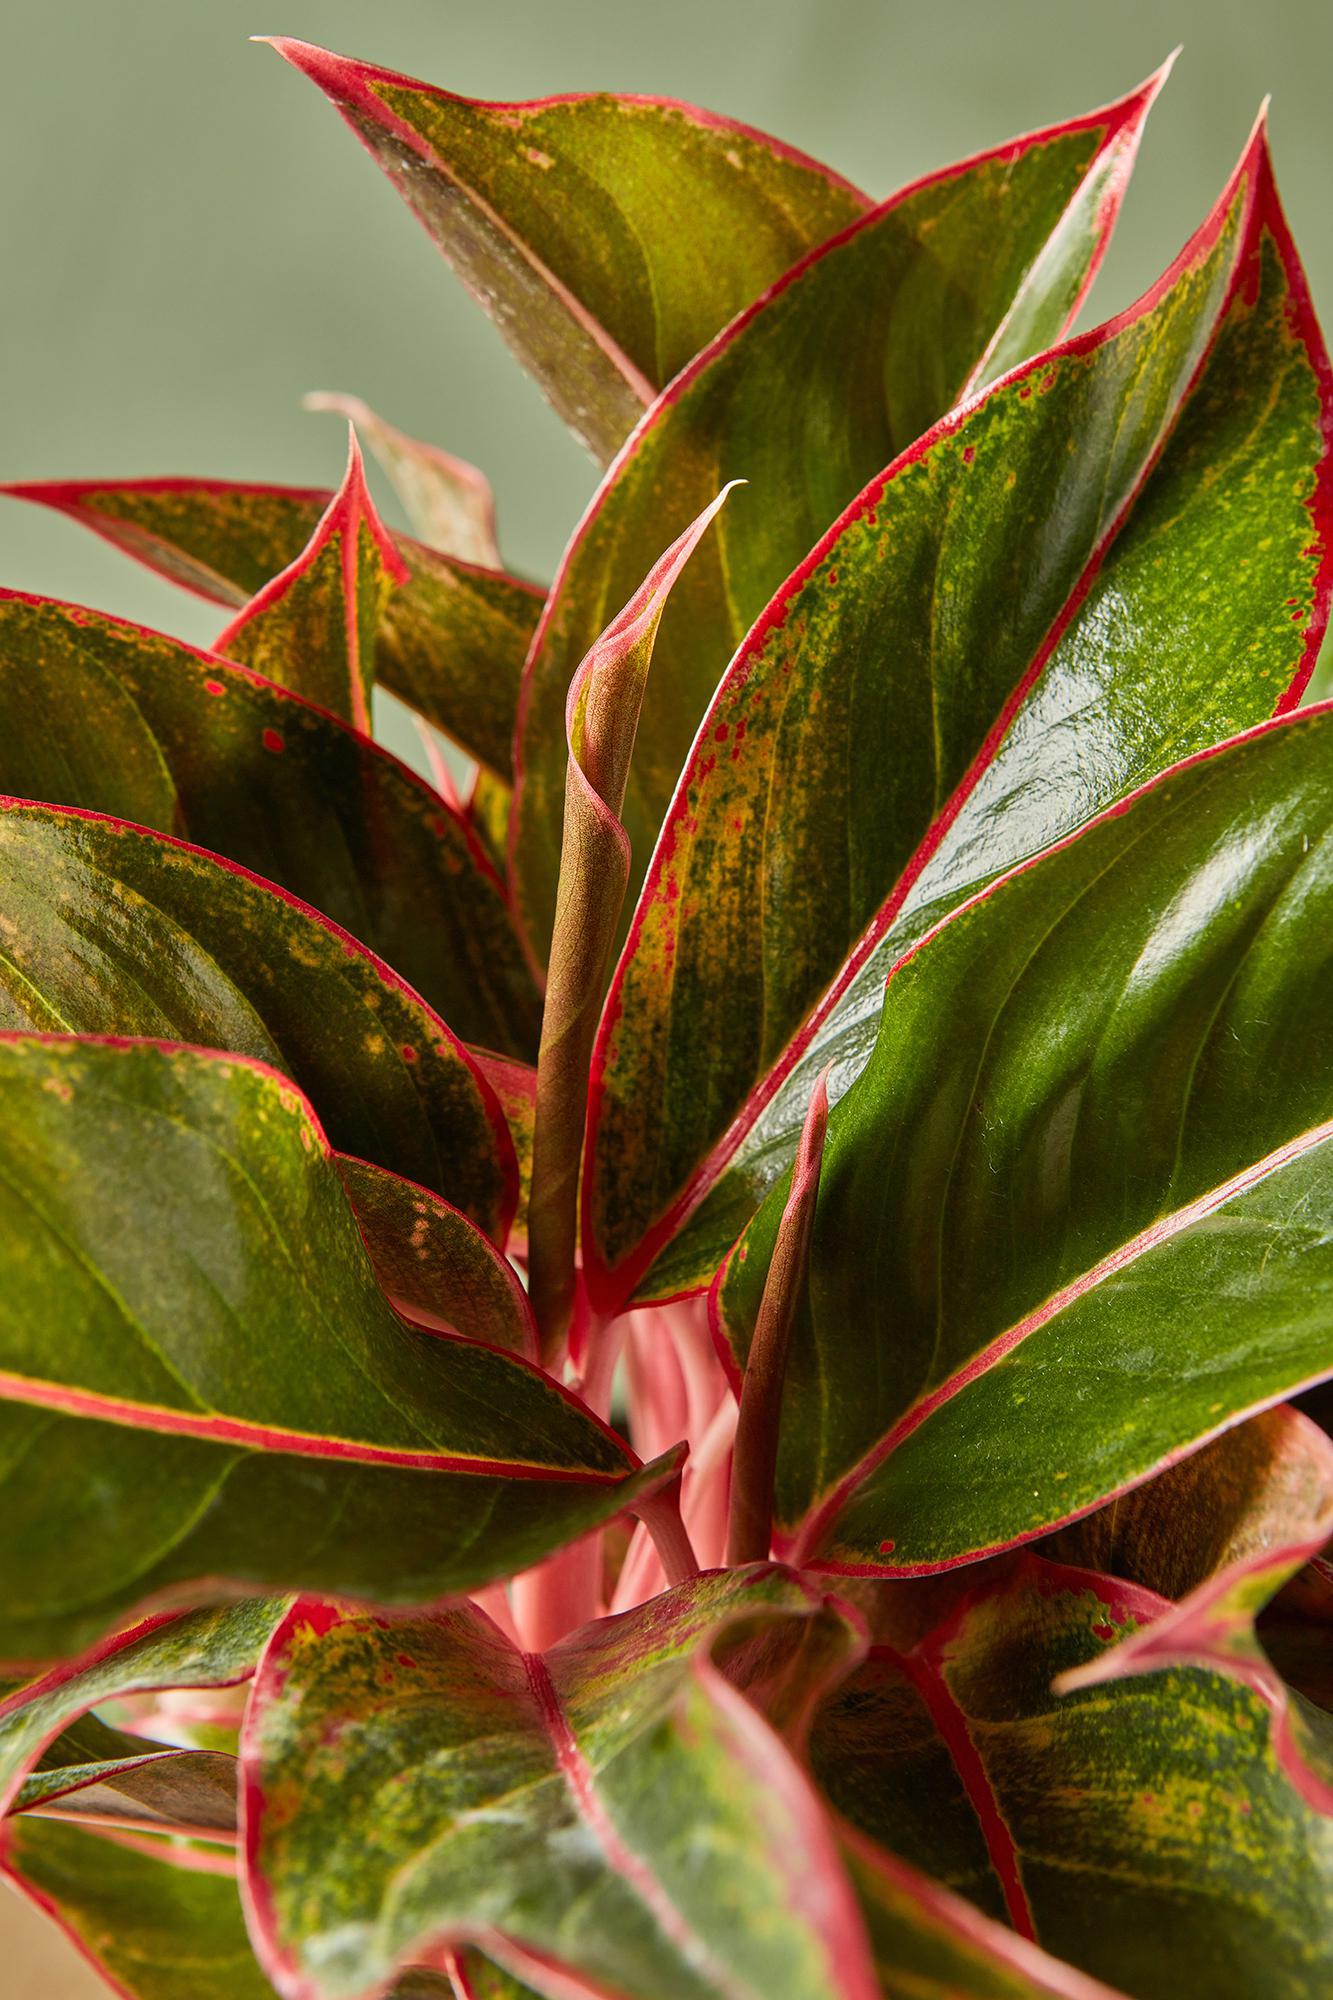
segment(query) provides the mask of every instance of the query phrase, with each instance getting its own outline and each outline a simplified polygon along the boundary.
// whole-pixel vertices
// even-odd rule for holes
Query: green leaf
[[[322,89],[391,180],[563,418],[598,458],[609,459],[653,397],[717,331],[802,255],[865,212],[868,200],[831,171],[760,132],[672,100],[598,94],[509,103],[475,101],[286,37],[271,45]]]
[[[391,592],[408,580],[409,572],[376,512],[367,489],[359,447],[352,430],[345,479],[302,552],[240,611],[215,642],[215,651],[308,698],[368,735],[371,730],[371,704],[374,688],[376,639]]]
[[[832,1061],[835,1100],[865,1063],[875,1038],[885,975],[932,922],[1001,870],[1050,844],[1170,763],[1297,701],[1327,613],[1333,388],[1260,131],[1212,214],[1169,273],[1132,311],[1042,357],[945,422],[872,485],[774,600],[726,674],[670,813],[603,1020],[592,1096],[584,1242],[592,1293],[603,1310],[626,1295],[665,1249],[644,1290],[650,1297],[701,1286],[793,1155],[814,1076]]]
[[[313,1101],[335,1146],[429,1185],[502,1240],[517,1194],[517,1172],[499,1104],[476,1063],[437,1016],[382,962],[306,906],[217,856],[124,823],[62,808],[0,803],[0,1028],[142,1036],[218,1048],[271,1063],[287,1072]]]
[[[127,1830],[156,1831],[221,1843],[234,1842],[236,1829],[236,1759],[227,1753],[175,1747],[109,1728],[91,1715],[69,1727],[49,1746],[19,1792],[13,1810]]]
[[[859,490],[970,387],[1007,365],[1011,337],[1044,345],[1063,329],[1105,244],[1157,78],[1116,106],[1005,146],[905,189],[802,262],[732,324],[670,384],[619,456],[567,551],[526,666],[517,737],[513,863],[519,912],[536,955],[543,956],[551,933],[561,840],[564,762],[560,723],[570,677],[615,608],[627,600],[672,531],[682,530],[730,478],[749,479],[674,597],[663,624],[623,815],[632,846],[631,892],[636,892],[698,725],[729,657],[770,597]]]
[[[39,1657],[78,1646],[150,1598],[221,1579],[252,1588],[303,1588],[410,1604],[471,1587],[526,1566],[657,1490],[678,1463],[639,1473],[628,1448],[554,1383],[515,1357],[450,1336],[412,1330],[393,1312],[376,1282],[322,1132],[303,1098],[277,1073],[247,1061],[149,1043],[4,1037],[0,1039],[0,1294],[6,1302],[0,1340],[0,1502],[8,1530],[0,1657]]]
[[[957,1871],[980,1854],[985,1873],[973,1891],[1048,1951],[1144,2000],[1207,1992],[1212,2000],[1300,2000],[1325,1989],[1333,1972],[1333,1945],[1325,1918],[1333,1868],[1333,1828],[1292,1793],[1268,1744],[1264,1708],[1252,1693],[1216,1673],[1182,1669],[1062,1698],[1051,1693],[1052,1678],[1089,1660],[1167,1608],[1152,1594],[1103,1576],[1027,1559],[980,1579],[951,1614],[902,1646],[883,1640],[817,1716],[811,1740],[813,1768],[837,1807],[866,1835],[914,1863],[949,1875],[946,1848],[954,1832]]]
[[[336,1163],[377,1277],[398,1310],[420,1324],[448,1331],[535,1360],[537,1351],[536,1331],[526,1294],[513,1268],[467,1216],[427,1189],[366,1162],[341,1155]]]
[[[200,1850],[148,1843],[130,1844],[97,1837],[79,1829],[25,1818],[8,1824],[0,1834],[0,1874],[55,1922],[123,2000],[274,2000],[274,1992],[258,1966],[249,1945],[233,1872]]]
[[[1110,1989],[1058,1961],[918,1872],[841,1825],[839,1832],[844,1856],[861,1905],[884,1995],[924,2000],[1123,2000]]]
[[[726,1994],[730,2000],[863,2000],[880,1993],[830,1833],[773,1724],[800,1738],[810,1706],[857,1654],[858,1633],[793,1576],[770,1568],[701,1576],[634,1612],[584,1628],[546,1655],[522,1655],[470,1605],[404,1622],[298,1605],[274,1638],[256,1684],[244,1739],[248,1892],[260,1954],[283,1989],[333,1998],[378,1993],[400,1964],[461,1930],[489,1951],[488,1936],[629,2000]]]
[[[394,428],[359,398],[332,392],[314,392],[302,398],[305,409],[342,414],[368,442],[400,498],[415,533],[428,547],[472,565],[499,570],[501,561],[496,541],[494,499],[487,479],[477,468]]]
[[[69,1739],[72,1724],[112,1698],[165,1689],[233,1687],[250,1679],[264,1646],[287,1609],[286,1601],[251,1599],[203,1611],[157,1614],[106,1638],[80,1658],[62,1664],[40,1678],[7,1691],[0,1700],[0,1818],[13,1807],[28,1774],[51,1744]]]
[[[398,761],[328,715],[249,671],[129,624],[55,602],[4,592],[0,597],[0,792],[112,814],[210,847],[300,897],[375,950],[463,1037],[521,1056],[534,1050],[541,1008],[501,888],[460,818]],[[142,746],[139,755],[124,756],[129,735]]]
[[[778,1473],[779,1548],[799,1560],[889,1572],[939,1568],[1033,1536],[1136,1483],[1244,1415],[1331,1371],[1326,1303],[1333,1280],[1333,1048],[1306,1028],[1317,1012],[1333,929],[1333,707],[1290,715],[1185,764],[954,913],[893,974],[872,1061],[831,1116],[805,1299],[793,1330]],[[781,1211],[780,1184],[719,1276],[718,1305],[738,1357],[743,1355]]]
[[[384,685],[503,779],[508,780],[521,670],[543,601],[542,591],[500,571],[476,567],[397,535],[392,542],[409,576],[385,603],[375,650],[376,671]],[[221,605],[242,607],[300,556],[334,499],[324,490],[180,479],[117,482],[38,482],[0,487],[0,493],[48,506],[90,529],[168,580]]]
[[[1274,1757],[1303,1800],[1316,1811],[1333,1815],[1333,1718],[1289,1688],[1266,1653],[1254,1626],[1257,1613],[1333,1536],[1333,1443],[1310,1421],[1284,1406],[1251,1423],[1128,1499],[1129,1522],[1101,1532],[1129,1542],[1176,1548],[1196,1529],[1213,1544],[1201,1579],[1184,1598],[1117,1646],[1063,1675],[1058,1691],[1092,1687],[1130,1674],[1155,1673],[1169,1667],[1199,1667],[1234,1676],[1270,1710]],[[1231,1516],[1231,1531],[1219,1537],[1218,1527]],[[1092,1516],[1086,1527],[1095,1531],[1101,1516]]]

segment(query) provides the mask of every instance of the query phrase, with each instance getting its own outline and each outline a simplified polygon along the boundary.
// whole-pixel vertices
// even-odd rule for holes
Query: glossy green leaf
[[[375,950],[466,1038],[520,1056],[534,1049],[540,1008],[500,886],[460,818],[399,762],[327,714],[251,672],[137,627],[68,605],[7,593],[0,596],[0,792],[113,814],[212,848],[305,900]]]
[[[197,1849],[115,1842],[75,1828],[27,1818],[10,1822],[0,1833],[0,1873],[66,1932],[73,1946],[98,1970],[121,2000],[274,2000],[274,1992],[250,1950],[232,1869]]]
[[[628,2000],[727,1995],[729,2000],[876,1999],[879,1991],[830,1834],[772,1724],[800,1738],[810,1706],[856,1655],[858,1634],[792,1575],[762,1568],[700,1577],[637,1611],[587,1627],[545,1655],[522,1655],[471,1606],[408,1621],[346,1616],[299,1604],[274,1639],[256,1684],[242,1749],[246,1778],[245,1840],[252,1928],[275,1982],[291,1994],[345,1996],[378,1993],[398,1964],[461,1931],[485,1948],[489,1932]]]
[[[494,499],[488,482],[478,469],[435,447],[413,439],[389,424],[359,398],[332,392],[314,392],[302,398],[305,409],[332,412],[345,416],[370,446],[398,494],[415,534],[429,547],[473,565],[499,570],[502,564],[496,542]]]
[[[1333,1443],[1307,1419],[1283,1406],[1242,1429],[1129,1499],[1130,1522],[1103,1530],[1133,1548],[1145,1539],[1171,1551],[1190,1541],[1196,1522],[1211,1543],[1200,1582],[1156,1620],[1105,1653],[1063,1675],[1059,1691],[1095,1686],[1128,1675],[1190,1665],[1232,1675],[1270,1709],[1273,1755],[1303,1800],[1317,1811],[1333,1815],[1333,1718],[1288,1687],[1254,1629],[1258,1612],[1333,1536]],[[1231,1532],[1218,1532],[1230,1516]],[[1177,1490],[1192,1471],[1186,1491]]]
[[[779,1547],[828,1564],[889,1572],[943,1567],[1073,1518],[1297,1386],[1333,1372],[1326,1299],[1333,1282],[1333,1047],[1305,1030],[1326,975],[1333,903],[1333,707],[1298,712],[1185,764],[956,912],[892,976],[873,1060],[831,1116],[806,1296],[794,1327],[778,1473]],[[781,1209],[779,1186],[720,1275],[717,1304],[742,1356]]]
[[[300,1587],[410,1604],[465,1589],[526,1566],[656,1489],[676,1465],[637,1474],[629,1451],[565,1392],[517,1358],[470,1342],[407,1328],[378,1287],[320,1127],[292,1084],[259,1064],[147,1043],[0,1037],[0,1297],[0,1395],[0,1504],[7,1526],[0,1619],[0,1657],[38,1657],[72,1649],[149,1599],[223,1578],[250,1588]]]
[[[375,649],[376,670],[384,685],[498,775],[508,780],[521,669],[544,598],[541,590],[497,570],[472,566],[399,535],[392,541],[408,572],[406,583],[387,598]],[[40,482],[0,487],[0,493],[49,506],[94,531],[155,572],[213,602],[242,607],[301,555],[333,500],[328,491],[200,480],[172,479],[113,482]]]
[[[1249,1691],[1214,1673],[1185,1669],[1062,1698],[1050,1692],[1053,1677],[1092,1658],[1167,1608],[1152,1594],[1101,1576],[1025,1558],[1001,1576],[982,1579],[951,1615],[905,1648],[882,1642],[820,1712],[810,1741],[814,1768],[838,1809],[875,1840],[938,1875],[976,1870],[969,1891],[1059,1957],[1143,2000],[1178,2000],[1181,1994],[1207,1993],[1211,2000],[1306,2000],[1333,1976],[1333,1945],[1325,1918],[1333,1864],[1333,1826],[1302,1804],[1288,1786],[1268,1741],[1264,1707]]]
[[[160,1613],[103,1640],[83,1656],[56,1667],[41,1677],[8,1690],[0,1700],[0,1817],[14,1805],[31,1770],[54,1742],[67,1742],[80,1718],[113,1698],[165,1688],[218,1688],[238,1685],[250,1678],[266,1643],[288,1608],[285,1599],[254,1599],[191,1613]]]
[[[526,667],[520,710],[512,855],[518,908],[536,954],[544,955],[551,931],[561,840],[564,762],[560,723],[571,675],[616,607],[628,599],[671,532],[684,529],[728,479],[748,480],[675,595],[663,624],[622,817],[632,846],[631,889],[636,892],[695,732],[730,655],[773,593],[859,489],[975,383],[1060,334],[1105,244],[1157,79],[1116,106],[1005,146],[906,188],[789,272],[672,381],[620,455],[565,554]]]
[[[865,1063],[877,1029],[884,976],[931,922],[1000,870],[1051,843],[1168,764],[1296,700],[1327,617],[1332,398],[1325,354],[1258,133],[1214,212],[1161,283],[1128,314],[1041,357],[941,426],[872,485],[769,606],[723,681],[672,809],[602,1023],[593,1093],[584,1244],[600,1305],[622,1298],[683,1229],[644,1289],[655,1296],[702,1284],[792,1156],[815,1074],[832,1061],[835,1100]]]
[[[360,452],[353,430],[345,479],[302,552],[249,602],[216,640],[215,651],[310,699],[363,732],[370,734],[377,634],[391,593],[408,581],[409,571],[377,515],[366,486]]]
[[[536,1331],[527,1297],[513,1268],[466,1215],[429,1190],[361,1160],[341,1155],[336,1164],[377,1277],[397,1309],[418,1323],[536,1359]]]
[[[0,804],[0,1028],[151,1037],[217,1048],[268,1062],[288,1073],[312,1100],[335,1147],[429,1184],[493,1236],[502,1237],[517,1196],[517,1175],[502,1111],[476,1063],[440,1020],[386,965],[307,907],[218,856],[124,823],[58,807]]]
[[[323,90],[386,173],[570,427],[603,461],[613,454],[648,402],[718,330],[802,255],[865,212],[868,200],[830,170],[753,129],[672,100],[599,94],[503,104],[472,100],[290,38],[275,38],[272,46]]]

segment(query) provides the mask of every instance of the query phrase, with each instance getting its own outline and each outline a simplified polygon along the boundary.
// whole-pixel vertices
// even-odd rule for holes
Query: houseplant
[[[482,477],[339,397],[400,491],[416,535],[380,523],[355,441],[336,494],[178,479],[20,486],[221,607],[213,651],[17,592],[0,599],[0,1488],[2,1871],[140,2000],[548,1995],[648,1999],[1313,1993],[1331,1971],[1330,1458],[1317,1384],[1332,1374],[1327,955],[1333,710],[1299,705],[1327,619],[1333,388],[1259,125],[1201,228],[1145,298],[1089,333],[1067,334],[1103,252],[1161,73],[1125,99],[930,176],[880,204],[765,136],[678,104],[604,97],[483,105],[283,41],[378,160],[607,472],[548,592],[504,572]],[[369,735],[377,683],[416,710],[433,786]],[[460,796],[440,736],[476,765]]]

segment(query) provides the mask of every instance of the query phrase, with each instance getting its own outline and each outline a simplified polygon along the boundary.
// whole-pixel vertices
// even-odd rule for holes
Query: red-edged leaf
[[[370,445],[397,492],[416,535],[428,546],[472,565],[499,570],[502,566],[496,539],[494,498],[488,481],[476,467],[437,448],[410,437],[388,423],[359,398],[334,392],[312,392],[303,399],[304,408],[344,415]]]
[[[1331,1373],[1327,1294],[1333,1282],[1333,1046],[1307,1030],[1327,973],[1333,878],[1333,705],[1290,713],[1187,761],[954,911],[893,972],[873,1059],[831,1114],[807,1288],[793,1333],[777,1479],[784,1555],[884,1574],[947,1568],[1051,1530],[1142,1482],[1250,1414]],[[779,1183],[723,1268],[715,1291],[721,1321],[742,1360],[782,1210]]]
[[[1194,1475],[1202,1490],[1190,1496],[1195,1507],[1210,1508],[1214,1530],[1243,1479],[1242,1536],[1233,1536],[1210,1574],[1179,1602],[1108,1651],[1065,1673],[1056,1684],[1061,1693],[1174,1667],[1194,1667],[1232,1675],[1270,1710],[1273,1749],[1280,1766],[1304,1801],[1320,1813],[1333,1814],[1333,1719],[1290,1689],[1265,1652],[1254,1627],[1257,1613],[1333,1535],[1333,1443],[1309,1420],[1288,1409],[1279,1408],[1212,1449],[1211,1462]],[[1182,1540],[1188,1515],[1171,1494],[1157,1494],[1157,1482],[1142,1493],[1162,1540]]]
[[[131,1836],[110,1838],[26,1818],[0,1829],[0,1876],[54,1923],[120,2000],[273,2000],[273,1990],[257,1964],[248,1943],[231,1858],[211,1850]]]
[[[0,800],[0,930],[12,941],[0,962],[0,1028],[146,1036],[230,1050],[284,1068],[315,1104],[335,1146],[427,1183],[502,1241],[518,1196],[517,1169],[503,1111],[477,1063],[441,1020],[387,965],[307,905],[230,861],[143,828],[74,809]]]
[[[532,1181],[528,1222],[533,1300],[548,1366],[564,1352],[574,1300],[579,1170],[583,1147],[589,1063],[628,876],[629,842],[619,819],[658,629],[673,588],[727,496],[725,488],[661,556],[588,653],[571,683],[566,706],[567,767],[561,873],[538,1059]]]
[[[399,761],[313,704],[246,669],[126,623],[75,607],[8,592],[0,594],[0,793],[98,811],[188,837],[294,893],[373,948],[467,1039],[525,1056],[535,1044],[541,1006],[516,938],[503,889],[460,816]]]
[[[508,778],[521,668],[545,593],[503,572],[462,562],[399,535],[392,546],[409,573],[407,581],[387,598],[374,652],[382,683],[504,780]],[[211,601],[232,607],[243,606],[300,556],[334,499],[326,490],[183,479],[32,482],[1,487],[0,493],[47,506],[98,534],[166,579]]]
[[[1324,1917],[1333,1869],[1330,1828],[1291,1791],[1268,1742],[1264,1706],[1250,1691],[1214,1671],[1178,1670],[1060,1697],[1051,1680],[1101,1654],[1168,1609],[1154,1594],[1111,1578],[1027,1557],[962,1578],[952,1608],[922,1603],[913,1584],[879,1588],[869,1658],[824,1704],[811,1734],[811,1764],[838,1811],[878,1844],[1009,1918],[1050,1952],[1144,2000],[1204,1992],[1213,2000],[1250,2000],[1257,1993],[1301,2000],[1329,1982],[1333,1945]]]
[[[378,1278],[396,1308],[420,1326],[446,1331],[535,1360],[537,1349],[536,1330],[527,1296],[512,1267],[465,1214],[430,1190],[366,1162],[340,1155],[336,1163]]]
[[[1213,213],[1163,280],[1131,311],[1020,369],[943,423],[872,483],[774,599],[724,677],[668,816],[600,1030],[590,1107],[584,1248],[591,1292],[604,1310],[626,1297],[706,1198],[708,1203],[649,1281],[649,1297],[701,1285],[792,1154],[814,1074],[832,1060],[835,1100],[867,1060],[887,972],[930,923],[1005,866],[1041,849],[1172,761],[1298,700],[1325,625],[1330,578],[1331,376],[1259,131]]]
[[[789,1573],[769,1568],[701,1576],[637,1611],[584,1628],[544,1655],[521,1654],[471,1606],[408,1621],[346,1615],[299,1603],[274,1637],[257,1680],[243,1739],[245,1876],[253,1930],[271,1978],[288,2000],[379,1993],[399,1965],[462,1939],[523,1953],[599,1990],[644,2000],[672,1994],[876,2000],[879,1991],[835,1844],[807,1784],[776,1730],[800,1745],[811,1709],[858,1654],[859,1629]],[[339,1749],[351,1725],[358,1735],[354,1763]]]
[[[227,1846],[235,1842],[237,1819],[237,1778],[235,1757],[225,1752],[176,1747],[107,1727],[96,1716],[86,1716],[63,1731],[42,1755],[20,1789],[12,1811],[126,1832],[160,1833]]]
[[[0,1699],[0,1818],[15,1806],[29,1773],[70,1724],[114,1698],[166,1689],[234,1687],[250,1679],[264,1646],[288,1608],[282,1599],[254,1599],[200,1612],[159,1614],[109,1636],[81,1655],[35,1680],[6,1691]]]
[[[259,1063],[141,1041],[0,1036],[0,1297],[0,1504],[7,1524],[0,1657],[41,1657],[79,1645],[148,1600],[232,1587],[310,1589],[418,1603],[520,1570],[670,1483],[679,1460],[645,1471],[612,1431],[526,1361],[458,1336],[409,1328],[393,1311],[376,1281],[321,1127],[291,1082]]]
[[[507,1240],[510,1253],[525,1258],[527,1253],[527,1222],[531,1180],[537,1080],[535,1067],[497,1056],[490,1051],[473,1047],[469,1052],[498,1101],[506,1121],[517,1161],[518,1179],[518,1200]]]
[[[516,900],[535,954],[543,957],[552,926],[561,841],[564,765],[560,725],[569,680],[612,610],[630,596],[671,530],[684,528],[729,478],[750,480],[677,591],[663,626],[623,816],[632,846],[631,888],[636,891],[695,733],[729,656],[769,598],[858,491],[973,385],[1061,334],[1102,251],[1159,78],[1115,106],[993,150],[904,189],[792,268],[680,372],[630,437],[569,545],[525,668],[516,747],[516,797],[511,849]]]
[[[273,38],[274,49],[322,89],[388,176],[563,417],[596,455],[609,458],[653,396],[730,319],[812,245],[826,239],[866,209],[868,200],[831,171],[762,133],[673,100],[600,94],[501,104],[469,99],[293,39]]]
[[[375,511],[368,491],[355,431],[349,433],[349,460],[343,483],[302,552],[252,599],[218,637],[214,650],[307,697],[368,734],[374,685],[376,638],[391,591],[409,580],[409,571]]]

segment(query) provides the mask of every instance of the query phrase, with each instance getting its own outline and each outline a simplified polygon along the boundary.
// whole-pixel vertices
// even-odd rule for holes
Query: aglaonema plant
[[[1305,2000],[1333,1984],[1333,1456],[1319,1383],[1333,1377],[1333,705],[1303,706],[1333,581],[1333,380],[1258,126],[1211,212],[1150,292],[1091,331],[1070,332],[1106,246],[1161,73],[1119,102],[943,169],[878,202],[764,134],[676,102],[605,95],[485,104],[281,40],[375,158],[605,472],[548,590],[505,572],[484,477],[341,394],[312,398],[355,426],[338,492],[175,478],[15,484],[219,607],[210,652],[86,609],[8,591],[0,610],[0,1868],[130,2000],[1159,2000]],[[374,740],[377,688],[414,713],[429,783]],[[414,533],[382,524],[354,434],[380,459]]]

